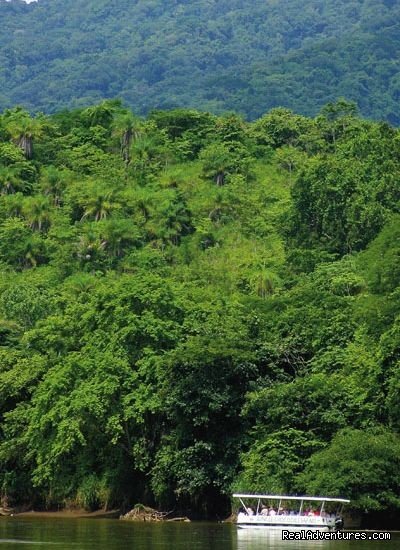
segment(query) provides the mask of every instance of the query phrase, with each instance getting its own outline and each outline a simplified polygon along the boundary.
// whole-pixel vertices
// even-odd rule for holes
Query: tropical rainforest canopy
[[[152,111],[147,118],[139,118],[117,101],[35,118],[19,107],[4,111],[0,120],[0,490],[3,504],[29,503],[36,506],[79,505],[90,509],[141,502],[205,517],[228,514],[231,490],[323,494],[352,498],[352,506],[362,511],[400,510],[400,286],[400,132],[389,125],[359,119],[354,104],[342,100],[325,106],[315,118],[308,118],[279,107],[250,124],[235,114],[219,116],[193,110]]]
[[[219,114],[231,110],[241,113],[248,119],[255,119],[272,108],[283,105],[305,115],[314,116],[325,104],[343,96],[356,102],[364,116],[399,125],[400,73],[400,0],[201,0],[41,0],[27,4],[21,0],[0,0],[0,109],[21,105],[32,112],[42,111],[46,113],[93,104],[105,98],[121,97],[136,113],[145,114],[154,108],[190,107]]]

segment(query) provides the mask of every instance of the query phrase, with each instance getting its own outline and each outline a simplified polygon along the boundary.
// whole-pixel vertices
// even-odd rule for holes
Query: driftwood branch
[[[159,511],[143,505],[137,504],[131,511],[124,515],[119,518],[123,520],[143,522],[177,521],[186,522],[191,521],[186,517],[176,517],[168,518],[174,511],[165,512]]]

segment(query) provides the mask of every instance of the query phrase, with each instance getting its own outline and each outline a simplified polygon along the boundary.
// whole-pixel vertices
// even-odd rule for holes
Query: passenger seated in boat
[[[263,505],[261,511],[261,515],[264,515],[265,516],[269,514],[269,510],[267,506]]]
[[[269,511],[269,516],[274,516],[276,515],[276,511],[272,506]]]
[[[249,516],[253,516],[254,515],[254,511],[251,507],[247,507],[246,510],[246,511]]]

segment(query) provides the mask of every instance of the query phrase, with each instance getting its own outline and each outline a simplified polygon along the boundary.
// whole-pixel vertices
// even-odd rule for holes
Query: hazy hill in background
[[[215,112],[234,110],[253,118],[280,104],[309,115],[315,114],[322,105],[341,96],[357,101],[364,115],[398,124],[400,117],[397,103],[400,93],[400,63],[398,54],[400,39],[400,2],[396,0],[187,0],[43,0],[26,5],[22,0],[0,1],[0,110],[19,103],[31,110],[52,112],[61,108],[87,105],[103,98],[122,97],[136,112],[144,113],[153,108],[194,107]]]

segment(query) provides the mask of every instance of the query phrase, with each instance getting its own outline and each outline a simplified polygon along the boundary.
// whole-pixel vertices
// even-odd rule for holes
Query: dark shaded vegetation
[[[32,118],[20,108],[4,111],[0,119],[0,486],[3,505],[28,502],[36,506],[79,505],[92,509],[140,502],[201,517],[228,514],[231,490],[324,494],[352,498],[354,508],[375,512],[400,509],[399,479],[400,417],[399,397],[400,301],[399,130],[358,118],[353,103],[328,104],[313,120],[278,108],[250,124],[233,114],[219,117],[191,110],[156,111],[144,119],[135,116],[117,101],[107,101],[93,107]]]

